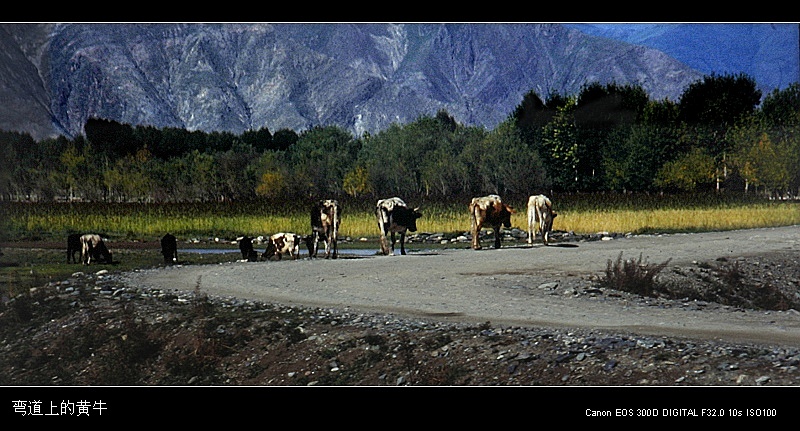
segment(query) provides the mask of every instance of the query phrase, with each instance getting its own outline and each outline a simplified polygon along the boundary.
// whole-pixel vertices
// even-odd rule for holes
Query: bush
[[[655,278],[669,263],[671,259],[659,264],[648,264],[646,260],[642,260],[641,253],[638,259],[623,260],[621,251],[616,261],[608,260],[605,278],[601,283],[606,287],[613,289],[650,297],[654,297],[659,286]]]

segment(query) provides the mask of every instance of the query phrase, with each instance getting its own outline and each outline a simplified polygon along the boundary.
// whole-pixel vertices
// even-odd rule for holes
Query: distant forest
[[[800,85],[796,83],[763,96],[751,77],[740,75],[709,75],[689,86],[677,101],[652,101],[640,86],[592,83],[584,86],[577,95],[549,94],[544,98],[530,91],[510,115],[492,130],[458,124],[446,110],[405,124],[395,124],[378,133],[355,136],[337,126],[317,126],[303,131],[258,129],[237,134],[130,125],[99,118],[87,120],[83,134],[71,140],[62,136],[35,141],[26,133],[0,131],[0,201],[190,202],[353,196],[451,197],[490,194],[523,196],[543,192],[687,192],[711,189],[764,194],[770,196],[798,196],[800,192]]]

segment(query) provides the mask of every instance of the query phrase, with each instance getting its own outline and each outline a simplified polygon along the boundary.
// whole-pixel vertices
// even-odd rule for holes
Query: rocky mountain
[[[577,29],[587,34],[658,49],[704,74],[733,74],[744,73],[755,79],[764,96],[774,89],[782,89],[793,83],[800,82],[800,26],[796,23],[695,23],[691,24],[669,23],[635,24],[566,24],[570,28]]]
[[[593,82],[640,84],[653,99],[677,99],[687,85],[703,77],[699,72],[656,49],[586,34],[559,24],[147,24],[6,24],[0,24],[0,96],[5,102],[0,108],[0,129],[29,132],[35,139],[55,134],[80,135],[87,118],[98,117],[129,124],[239,133],[264,128],[274,131],[285,128],[300,131],[316,125],[338,125],[357,135],[381,131],[391,124],[408,122],[444,109],[460,123],[491,128],[508,116],[521,101],[524,94],[534,89],[543,99],[552,92],[577,95],[582,85]]]

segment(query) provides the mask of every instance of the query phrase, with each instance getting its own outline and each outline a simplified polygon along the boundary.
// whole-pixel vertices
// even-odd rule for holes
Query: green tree
[[[665,163],[663,167],[658,172],[655,183],[657,187],[666,190],[678,190],[688,192],[695,191],[699,186],[712,184],[716,176],[715,160],[701,148],[694,148],[689,152],[672,161]]]
[[[598,83],[592,83],[583,87],[579,93],[574,111],[575,125],[580,128],[607,129],[632,124],[638,121],[648,102],[648,97],[646,93],[640,86],[611,84],[602,85]]]
[[[315,127],[300,134],[298,140],[288,151],[294,178],[293,187],[300,193],[310,196],[338,195],[343,191],[342,182],[346,173],[350,171],[355,164],[360,148],[360,141],[356,140],[351,134],[336,126]]]
[[[257,130],[248,130],[242,133],[241,140],[246,144],[252,147],[259,154],[272,147],[273,137],[268,128],[264,127]]]
[[[547,168],[547,173],[553,184],[554,188],[565,191],[574,191],[579,189],[579,177],[578,166],[580,162],[580,150],[578,140],[578,131],[575,125],[573,115],[575,104],[573,98],[573,103],[558,108],[557,115],[542,129],[541,154]]]
[[[251,167],[255,175],[256,181],[254,193],[258,196],[269,199],[274,199],[283,198],[289,195],[290,189],[289,179],[290,173],[287,166],[285,152],[274,150],[266,150],[258,159],[254,161]]]
[[[151,156],[146,149],[142,149],[133,155],[127,155],[117,160],[103,172],[103,181],[109,193],[107,199],[119,202],[144,201],[148,201],[151,188],[152,179],[147,170],[146,166]]]
[[[254,191],[256,180],[251,164],[258,154],[255,149],[248,144],[237,142],[227,151],[214,153],[214,158],[216,162],[221,196],[223,200],[246,200],[251,199],[255,196]]]
[[[761,104],[760,111],[769,124],[773,126],[795,126],[800,125],[800,83],[793,83],[783,90],[776,89],[769,93]]]
[[[737,133],[736,150],[733,157],[734,163],[745,182],[745,192],[749,189],[750,185],[763,187],[766,194],[778,196],[787,192],[792,185],[800,168],[800,147],[796,141],[779,140],[774,141],[767,132],[750,129],[745,133]]]
[[[79,186],[81,181],[85,180],[85,174],[87,161],[84,153],[76,148],[74,144],[68,147],[61,155],[60,160],[62,169],[57,172],[64,178],[60,181],[67,187],[68,200],[72,201],[75,197],[75,193]]]
[[[343,179],[343,190],[349,195],[354,197],[357,196],[371,194],[373,191],[369,179],[369,174],[366,168],[362,166],[357,166],[347,173],[345,175]]]
[[[752,78],[744,74],[732,75],[728,74],[724,75],[711,74],[706,76],[700,81],[692,83],[682,94],[679,100],[680,119],[686,123],[700,125],[715,128],[724,128],[731,126],[739,120],[752,114],[759,103],[761,98],[761,92]]]

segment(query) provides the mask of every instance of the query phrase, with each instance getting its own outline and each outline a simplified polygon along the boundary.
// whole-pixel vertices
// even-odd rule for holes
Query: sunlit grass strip
[[[584,234],[600,232],[644,233],[663,232],[661,233],[683,232],[714,231],[794,225],[800,224],[800,207],[796,204],[778,204],[774,205],[751,205],[739,207],[694,209],[632,210],[590,211],[560,212],[554,223],[554,229]]]
[[[4,205],[7,218],[3,223],[4,240],[31,239],[62,239],[70,232],[101,232],[113,239],[157,239],[168,231],[182,239],[197,238],[202,239],[215,237],[233,239],[241,235],[259,236],[280,232],[292,232],[304,235],[310,233],[310,221],[307,211],[299,210],[275,212],[264,206],[242,205],[223,206],[186,204],[152,205],[107,205],[99,208],[94,205],[75,205],[38,204],[34,205]],[[727,204],[709,207],[695,207],[680,209],[676,207],[633,209],[626,205],[599,210],[605,205],[556,208],[559,214],[554,223],[554,230],[571,231],[580,234],[603,232],[641,233],[656,232],[687,232],[795,225],[800,225],[800,204],[796,202],[768,202],[756,204]],[[466,205],[441,203],[422,207],[423,217],[418,220],[418,232],[458,234],[470,231],[470,219]],[[340,235],[357,239],[362,237],[375,238],[378,234],[377,223],[369,205],[363,209],[352,209],[343,213]],[[527,224],[525,210],[519,208],[512,218],[512,226],[525,230]]]

